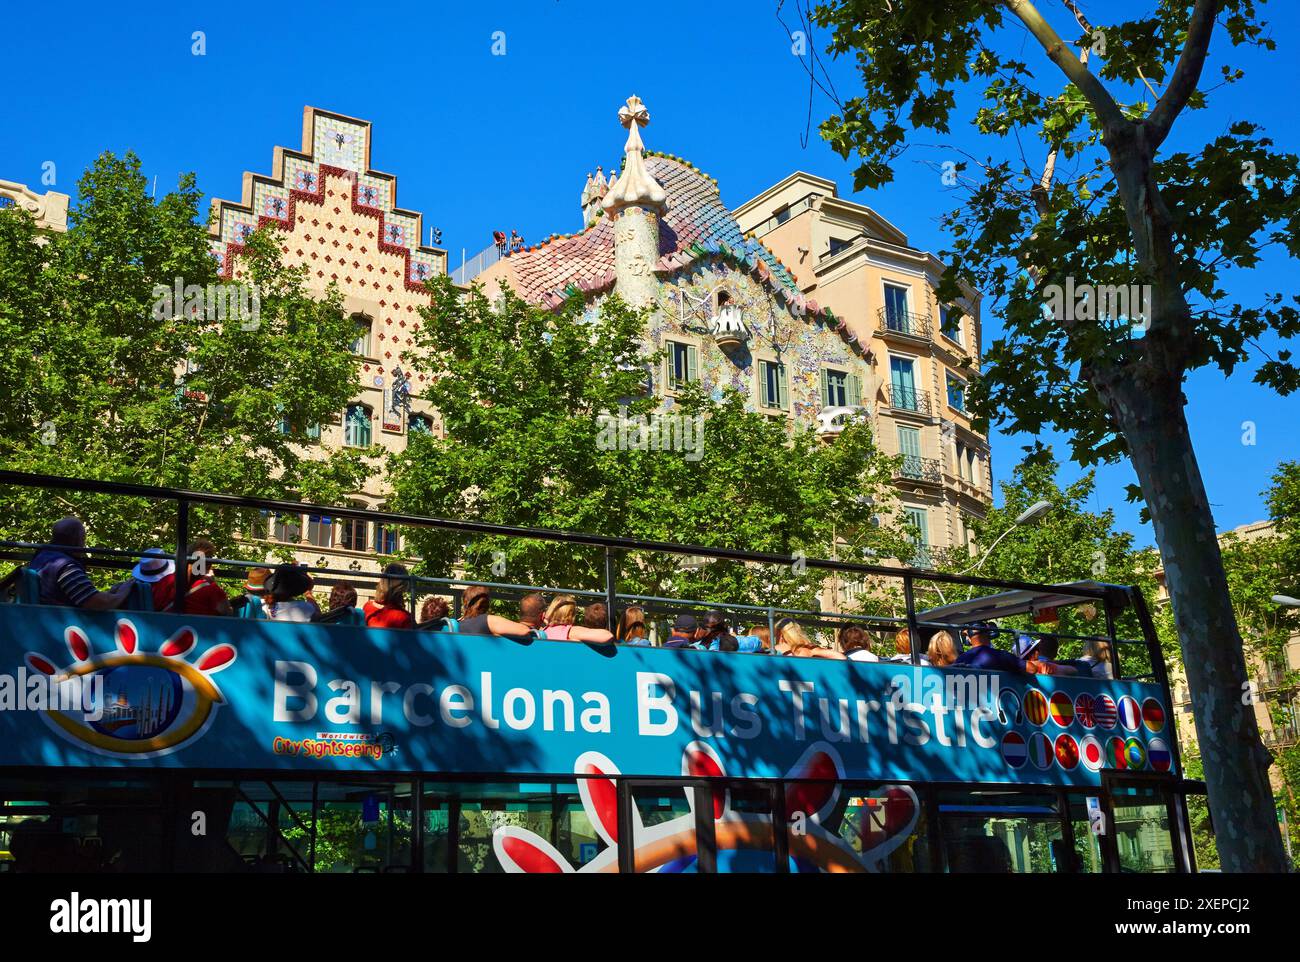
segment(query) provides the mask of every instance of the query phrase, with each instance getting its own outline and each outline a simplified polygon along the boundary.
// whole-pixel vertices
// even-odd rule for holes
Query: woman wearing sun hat
[[[131,571],[132,578],[138,582],[153,585],[175,571],[175,563],[173,557],[164,549],[155,547],[146,550]]]
[[[278,566],[265,581],[266,596],[263,605],[264,616],[271,620],[307,623],[319,613],[319,606],[309,598],[302,597],[310,592],[313,582],[308,573],[299,565],[286,563]]]

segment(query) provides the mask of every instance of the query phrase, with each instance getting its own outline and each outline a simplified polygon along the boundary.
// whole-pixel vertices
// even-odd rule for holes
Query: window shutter
[[[697,381],[697,348],[692,345],[687,347],[687,361],[688,365],[687,376],[687,381],[693,383]]]
[[[771,407],[772,405],[768,387],[769,363],[761,360],[758,365],[758,372],[760,392],[760,406],[765,407]]]
[[[788,400],[786,378],[786,371],[784,365],[778,363],[777,368],[777,386],[778,392],[777,407],[783,410],[787,408]]]
[[[851,406],[860,406],[862,402],[861,380],[859,376],[851,374],[846,377],[846,383],[847,403]]]
[[[829,372],[823,368],[820,373],[821,407],[824,409],[832,406],[829,387]]]

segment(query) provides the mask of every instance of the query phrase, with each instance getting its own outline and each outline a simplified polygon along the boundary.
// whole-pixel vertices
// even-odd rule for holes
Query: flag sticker
[[[1055,752],[1056,760],[1064,770],[1071,771],[1077,766],[1080,760],[1080,751],[1079,746],[1074,737],[1067,733],[1061,733],[1055,741]]]
[[[1025,765],[1028,755],[1024,737],[1017,732],[1011,731],[1002,736],[1001,751],[1004,759],[1011,768],[1018,769]]]
[[[1045,771],[1051,768],[1054,762],[1054,752],[1051,740],[1047,735],[1041,732],[1035,732],[1029,738],[1028,749],[1030,760],[1036,768]]]
[[[1142,726],[1142,716],[1136,699],[1131,696],[1125,695],[1120,698],[1118,705],[1118,716],[1123,728],[1129,731],[1136,731]]]
[[[1106,745],[1106,766],[1113,769],[1125,769],[1129,767],[1124,738],[1116,736],[1108,739]]]
[[[1165,772],[1170,770],[1172,763],[1172,754],[1169,747],[1163,739],[1153,738],[1148,744],[1148,757],[1151,765],[1156,771]]]
[[[1005,727],[1021,724],[1024,718],[1020,698],[1014,691],[1005,688],[999,693],[997,701],[998,721]]]
[[[1096,723],[1095,707],[1096,701],[1090,693],[1079,694],[1074,703],[1075,718],[1084,728],[1091,729]]]
[[[1050,698],[1050,711],[1052,719],[1059,727],[1068,728],[1074,718],[1074,705],[1069,695],[1063,692],[1057,692]]]
[[[1098,728],[1113,729],[1117,722],[1117,710],[1115,702],[1109,694],[1101,694],[1096,697],[1094,708],[1095,723]]]
[[[1103,748],[1098,738],[1093,735],[1086,735],[1081,739],[1079,752],[1082,763],[1089,771],[1098,772],[1103,766],[1105,758]]]
[[[1023,703],[1024,713],[1031,723],[1040,727],[1046,723],[1049,713],[1047,697],[1040,691],[1036,689],[1030,689],[1025,692]]]
[[[1147,729],[1153,733],[1161,732],[1165,725],[1165,715],[1164,710],[1160,702],[1154,698],[1146,698],[1142,704],[1142,716],[1143,722]]]
[[[1131,736],[1125,744],[1125,751],[1128,762],[1128,767],[1135,770],[1146,768],[1147,751],[1140,739]]]

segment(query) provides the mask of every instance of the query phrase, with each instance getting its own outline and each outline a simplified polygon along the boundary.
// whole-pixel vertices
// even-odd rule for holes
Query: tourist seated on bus
[[[264,567],[254,567],[247,571],[243,594],[233,599],[231,603],[238,616],[242,618],[263,618],[262,609],[266,591],[265,586],[267,580],[271,574],[271,569]]]
[[[361,626],[365,624],[364,614],[356,608],[358,597],[355,588],[348,584],[340,583],[333,586],[329,597],[327,610],[313,617],[313,622],[318,623],[351,626]]]
[[[801,657],[819,657],[821,650],[807,636],[801,627],[793,619],[785,618],[776,623],[777,638],[773,648],[775,654],[780,656]]]
[[[956,642],[952,635],[947,630],[940,630],[931,636],[927,649],[926,657],[930,665],[936,667],[948,667],[956,661],[958,654]]]
[[[896,653],[886,661],[897,663],[911,663],[912,659],[911,652],[912,648],[910,631],[906,626],[896,632],[894,640]],[[929,665],[929,660],[925,654],[921,654],[918,661],[922,665]]]
[[[878,662],[879,658],[870,649],[870,638],[866,631],[857,625],[844,625],[837,634],[837,648],[813,648],[810,652],[810,656],[836,660],[851,660],[863,662]]]
[[[38,573],[40,585],[40,604],[63,605],[91,610],[110,610],[119,608],[128,598],[132,588],[131,579],[102,592],[96,589],[89,579],[85,565],[85,527],[79,519],[69,516],[53,524],[50,542],[53,547],[39,549],[27,567]]]
[[[688,613],[684,613],[677,616],[674,621],[670,635],[663,647],[678,649],[692,647],[699,636],[702,632],[695,616]]]
[[[994,647],[991,641],[994,626],[987,622],[976,622],[963,629],[962,633],[966,640],[968,647],[960,653],[954,663],[954,667],[969,668],[979,668],[1019,673],[1025,673],[1025,662],[1014,654]]]
[[[406,607],[405,597],[409,574],[403,564],[389,563],[383,570],[382,576],[377,580],[373,598],[364,605],[365,623],[367,627],[390,629],[410,629],[415,627],[415,620]]]
[[[590,628],[607,628],[609,623],[608,606],[603,602],[593,602],[585,607],[583,611],[582,626]]]
[[[1048,635],[1036,638],[1023,634],[1017,637],[1016,654],[1024,660],[1026,673],[1066,676],[1088,675],[1090,672],[1069,663],[1056,660],[1060,643],[1058,638]]]
[[[318,605],[308,596],[314,584],[308,573],[300,565],[285,563],[276,567],[266,582],[266,595],[263,605],[263,616],[270,620],[305,623],[310,622],[320,611]]]
[[[575,624],[577,617],[577,600],[575,595],[556,595],[546,611],[544,634],[548,639],[598,643],[605,643],[613,640],[614,635],[604,628],[597,628]],[[601,609],[605,608],[602,602]]]
[[[748,632],[736,636],[741,645],[745,651],[746,639],[753,639],[753,652],[758,653],[771,653],[771,631],[767,625],[758,625],[750,628]]]
[[[488,587],[475,585],[466,588],[462,597],[462,609],[459,621],[460,634],[483,635],[496,635],[510,638],[521,639],[533,637],[535,632],[527,625],[490,613],[491,599]]]
[[[697,647],[710,651],[733,652],[743,651],[749,654],[757,650],[757,639],[748,642],[743,648],[740,641],[729,629],[729,624],[724,613],[719,610],[713,610],[704,615],[704,634],[697,643]]]
[[[1086,642],[1084,653],[1077,661],[1088,666],[1088,672],[1092,677],[1109,680],[1113,679],[1113,666],[1111,660],[1111,647],[1109,641],[1097,639]]]
[[[202,615],[233,616],[234,612],[225,590],[217,583],[211,561],[216,555],[215,545],[208,539],[198,539],[188,546],[188,589],[181,609],[185,614]],[[153,585],[153,607],[156,612],[172,610],[176,592],[175,572],[171,572]]]
[[[424,600],[417,629],[424,630],[455,633],[459,631],[459,624],[457,620],[449,617],[450,605],[444,597],[434,596]]]
[[[617,641],[622,644],[638,647],[650,646],[648,628],[646,624],[644,608],[637,606],[631,606],[624,610],[618,624],[615,635]]]
[[[541,592],[532,592],[521,599],[519,606],[520,613],[519,618],[520,623],[524,624],[536,630],[540,630],[544,627],[545,621],[546,600]]]
[[[159,547],[147,549],[132,569],[131,576],[149,595],[149,607],[152,608],[153,586],[164,578],[173,574],[175,570],[175,560],[165,549]]]

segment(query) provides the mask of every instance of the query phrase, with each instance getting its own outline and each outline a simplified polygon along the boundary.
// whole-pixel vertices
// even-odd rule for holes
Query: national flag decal
[[[1154,733],[1160,732],[1165,726],[1165,712],[1159,701],[1153,698],[1146,698],[1142,704],[1142,716],[1143,722],[1147,729]]]
[[[1050,699],[1050,711],[1052,719],[1059,727],[1068,728],[1074,719],[1074,705],[1069,695],[1063,692],[1055,692]]]
[[[1106,745],[1106,766],[1113,769],[1125,769],[1129,767],[1124,739],[1117,736],[1108,739]]]
[[[1147,751],[1140,739],[1134,737],[1127,740],[1125,747],[1129,769],[1139,770],[1146,767],[1147,757]]]
[[[1029,737],[1028,748],[1030,760],[1035,767],[1045,771],[1051,768],[1054,762],[1054,752],[1051,740],[1047,735],[1041,732],[1035,732]]]
[[[1081,761],[1088,770],[1096,772],[1102,768],[1105,761],[1105,753],[1100,741],[1093,735],[1085,735],[1080,743],[1080,753]]]
[[[1151,765],[1156,771],[1165,772],[1170,770],[1172,763],[1172,754],[1169,747],[1163,739],[1153,738],[1148,744],[1148,757]]]
[[[1033,725],[1041,726],[1046,723],[1049,713],[1048,701],[1045,695],[1037,689],[1030,689],[1025,692],[1023,703],[1023,708],[1026,716]]]
[[[1076,719],[1083,728],[1092,729],[1096,723],[1095,706],[1096,702],[1092,695],[1085,693],[1079,695],[1074,701],[1074,711]]]
[[[1095,723],[1098,728],[1113,729],[1117,722],[1118,717],[1116,703],[1110,695],[1102,694],[1096,697],[1094,708]]]
[[[1011,731],[1002,736],[1001,751],[1004,759],[1011,768],[1018,769],[1025,765],[1028,755],[1024,737],[1017,732]]]
[[[1136,699],[1131,696],[1125,695],[1120,698],[1118,705],[1118,713],[1120,722],[1127,731],[1136,731],[1142,726],[1142,715]]]
[[[1055,754],[1057,761],[1064,770],[1071,771],[1077,766],[1080,760],[1080,750],[1078,744],[1070,734],[1063,733],[1058,735],[1055,744]]]

